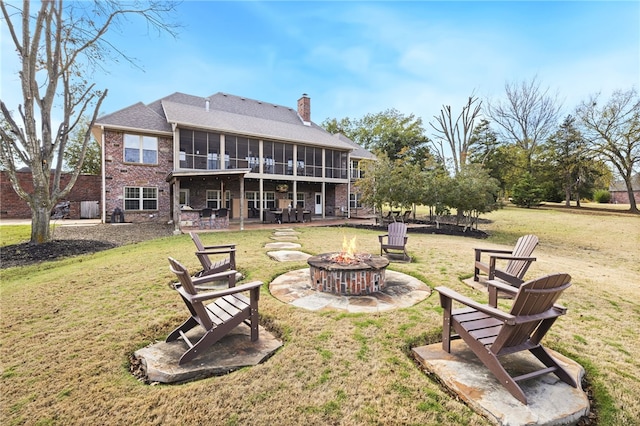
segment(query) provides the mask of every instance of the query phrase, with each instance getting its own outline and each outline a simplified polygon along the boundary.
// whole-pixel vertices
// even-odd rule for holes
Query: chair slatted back
[[[202,302],[194,302],[189,299],[188,295],[196,295],[197,291],[186,268],[176,260],[170,257],[169,256],[170,269],[177,277],[181,285],[175,287],[176,289],[181,296],[192,316],[199,324],[207,330],[211,329],[213,325],[204,305]]]
[[[524,235],[519,238],[516,243],[513,250],[512,255],[519,257],[530,257],[538,244],[539,240],[537,236],[533,235]],[[524,260],[510,260],[506,265],[505,272],[510,275],[522,279],[531,263],[531,262]]]
[[[528,341],[545,319],[539,316],[554,308],[554,305],[564,290],[571,286],[571,278],[569,274],[560,273],[545,276],[525,283],[521,285],[515,297],[510,313],[521,320],[518,324],[511,326],[504,326],[497,337],[492,348],[495,353],[502,348],[513,347],[521,345]],[[533,343],[537,344],[547,331],[543,330]],[[530,321],[521,321],[526,319]]]
[[[196,254],[201,263],[205,270],[211,269],[213,265],[209,256],[205,255]],[[191,232],[190,235],[198,251],[205,251],[205,247],[201,241],[198,234],[194,232]]]
[[[394,222],[389,224],[388,229],[388,245],[393,246],[404,246],[405,242],[404,238],[405,238],[407,231],[407,224],[400,222]]]

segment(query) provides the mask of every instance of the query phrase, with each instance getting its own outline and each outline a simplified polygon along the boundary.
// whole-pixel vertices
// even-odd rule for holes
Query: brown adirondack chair
[[[480,270],[488,274],[488,280],[492,280],[498,278],[518,288],[524,281],[524,276],[531,264],[536,258],[530,256],[538,243],[538,237],[534,235],[526,235],[519,238],[512,250],[489,249],[475,248],[475,258],[474,281],[479,281]],[[497,265],[498,260],[506,261],[506,267],[500,270]],[[484,252],[490,257],[488,263],[482,261],[481,257]]]
[[[497,285],[516,294],[509,314],[493,306],[481,304],[450,289],[443,287],[437,287],[443,309],[443,350],[450,352],[450,339],[462,338],[472,351],[510,393],[523,404],[527,404],[527,399],[517,382],[534,378],[547,373],[553,373],[566,383],[577,388],[576,381],[550,354],[540,343],[541,340],[558,317],[566,313],[566,308],[555,304],[561,293],[571,285],[569,274],[552,274],[524,283],[517,289],[496,281],[490,281],[489,286]],[[507,372],[500,362],[500,356],[518,352],[528,350],[544,364],[544,368],[514,377]],[[464,308],[452,309],[453,301],[463,304]],[[452,336],[452,328],[458,334]]]
[[[230,287],[222,290],[204,292],[198,293],[196,286],[211,281],[212,277],[208,276],[192,279],[186,268],[173,258],[169,258],[171,272],[175,273],[179,280],[175,287],[186,305],[191,315],[185,322],[168,335],[166,342],[182,339],[189,348],[180,358],[179,365],[189,362],[202,353],[243,322],[249,326],[251,331],[251,341],[256,341],[258,337],[258,304],[261,282],[257,281],[236,286],[230,281]],[[187,332],[197,326],[201,326],[205,330],[205,334],[195,343],[186,336]],[[206,305],[202,302],[213,300],[210,304]],[[241,293],[249,291],[249,297]]]
[[[235,244],[215,245],[211,245],[205,246],[199,237],[198,233],[190,232],[190,235],[197,249],[195,253],[199,260],[203,268],[196,276],[204,276],[214,274],[219,274],[226,271],[235,270],[236,266],[235,255],[236,248]],[[211,256],[214,255],[229,255],[216,261],[212,261]]]
[[[388,229],[388,233],[383,235],[378,236],[381,247],[380,255],[386,254],[390,255],[397,254],[398,251],[401,251],[403,255],[403,260],[411,260],[406,250],[406,246],[408,238],[407,235],[407,224],[400,222],[394,222],[389,224]],[[390,252],[390,250],[394,250],[394,252]]]
[[[401,221],[404,223],[408,223],[411,218],[412,211],[410,210],[406,210],[401,217]]]

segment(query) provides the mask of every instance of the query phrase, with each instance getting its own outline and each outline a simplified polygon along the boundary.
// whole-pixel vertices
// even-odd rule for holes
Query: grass
[[[168,286],[172,279],[166,258],[172,255],[194,271],[199,267],[189,236],[183,235],[125,246],[89,255],[19,268],[0,269],[0,294],[1,326],[0,417],[6,425],[37,424],[277,424],[296,425],[337,424],[350,425],[407,424],[482,425],[489,424],[416,367],[407,354],[412,346],[439,341],[441,326],[441,311],[436,293],[414,307],[377,314],[349,314],[341,312],[311,312],[279,302],[263,285],[260,309],[262,323],[284,340],[285,345],[265,363],[227,375],[179,385],[146,386],[128,374],[128,356],[135,350],[164,337],[188,314],[182,302]],[[415,261],[409,264],[392,264],[392,268],[419,278],[430,286],[446,285],[481,301],[486,296],[465,286],[460,279],[472,273],[473,247],[511,245],[524,233],[536,233],[541,241],[528,277],[559,271],[571,273],[574,285],[564,293],[561,302],[568,307],[568,314],[558,320],[545,339],[546,345],[582,363],[596,398],[600,425],[640,424],[639,380],[640,362],[633,354],[640,353],[640,297],[638,291],[640,232],[640,218],[628,215],[590,215],[568,211],[507,208],[484,216],[493,222],[480,226],[492,234],[486,241],[435,235],[409,235],[409,250]],[[305,264],[277,263],[265,256],[264,243],[268,242],[271,230],[203,234],[205,244],[235,242],[238,247],[238,263],[248,280],[271,281],[274,277]],[[344,236],[357,236],[359,251],[379,251],[376,231],[316,227],[299,229],[303,250],[313,254],[337,250]],[[27,239],[30,232],[2,225],[2,245],[15,238]]]

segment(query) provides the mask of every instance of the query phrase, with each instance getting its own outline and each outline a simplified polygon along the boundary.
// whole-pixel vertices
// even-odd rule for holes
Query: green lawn
[[[163,338],[188,315],[182,301],[168,285],[173,280],[166,258],[173,256],[194,271],[199,267],[191,240],[186,235],[164,238],[88,255],[26,267],[0,270],[1,347],[1,416],[3,424],[87,424],[360,425],[365,424],[470,425],[489,424],[418,369],[408,354],[410,346],[440,340],[441,314],[437,293],[414,307],[378,314],[347,314],[339,312],[310,312],[283,303],[269,295],[267,285],[273,278],[289,270],[304,267],[304,263],[278,263],[269,259],[263,248],[273,230],[203,234],[204,244],[237,243],[239,267],[248,280],[264,280],[260,305],[261,323],[285,341],[284,347],[265,363],[227,375],[179,385],[148,386],[137,381],[128,371],[128,356],[135,350]],[[409,264],[392,264],[392,268],[419,278],[432,287],[445,285],[481,301],[485,296],[460,282],[472,274],[474,246],[511,246],[523,233],[536,233],[541,241],[528,277],[554,272],[570,272],[574,284],[560,300],[568,309],[567,315],[559,319],[545,339],[546,345],[583,363],[596,396],[601,425],[640,424],[639,382],[640,320],[639,263],[640,217],[621,214],[587,214],[569,211],[507,208],[484,216],[493,222],[479,226],[492,234],[488,240],[432,235],[410,234],[408,248],[415,261]],[[377,232],[345,228],[299,227],[304,252],[315,254],[339,249],[343,236],[357,236],[359,251],[378,252]],[[2,245],[9,243],[21,231],[1,226]]]

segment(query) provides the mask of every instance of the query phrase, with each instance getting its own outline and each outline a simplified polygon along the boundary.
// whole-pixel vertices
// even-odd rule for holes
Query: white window
[[[362,207],[361,196],[361,194],[357,193],[351,193],[350,196],[350,208],[357,208]]]
[[[179,198],[179,204],[181,207],[184,206],[188,206],[189,204],[189,196],[190,194],[189,189],[180,189]]]
[[[124,134],[124,161],[130,163],[157,164],[158,152],[158,140],[156,137],[128,134]]]
[[[156,187],[124,187],[124,206],[125,210],[157,210],[158,206],[158,198],[157,196],[158,192]]]
[[[207,208],[210,208],[216,210],[220,208],[221,208],[221,194],[220,190],[207,190],[206,193],[206,204]]]
[[[264,192],[264,200],[263,208],[268,209],[274,208],[276,207],[275,196],[275,192]]]

